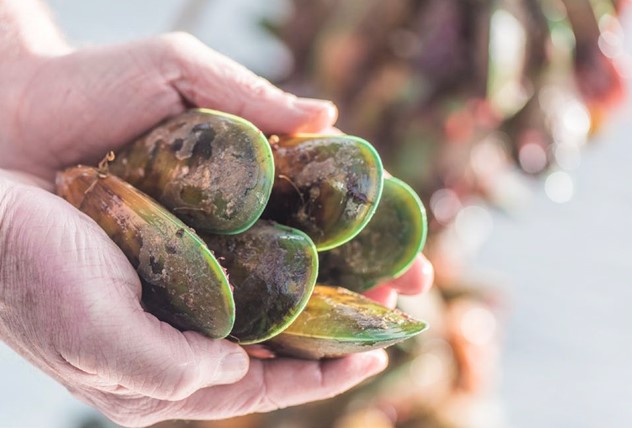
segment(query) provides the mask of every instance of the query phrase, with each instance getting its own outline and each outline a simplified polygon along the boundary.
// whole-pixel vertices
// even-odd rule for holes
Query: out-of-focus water
[[[505,407],[509,426],[518,428],[603,427],[628,427],[632,418],[632,342],[631,338],[632,312],[628,308],[632,299],[632,200],[632,145],[629,141],[632,130],[632,100],[584,152],[582,165],[575,173],[575,198],[563,205],[553,203],[538,189],[530,205],[512,217],[496,216],[494,233],[475,261],[476,269],[499,271],[507,280],[510,302],[500,395]],[[77,426],[78,420],[93,411],[78,402],[63,388],[32,367],[4,345],[0,344],[0,427],[23,428],[27,427],[66,428]],[[65,0],[49,1],[69,37],[80,44],[124,41],[173,29],[178,21],[180,7],[185,3],[166,0],[132,0],[125,2]],[[252,0],[210,2],[196,19],[199,38],[263,74],[275,69],[275,62],[284,61],[283,50],[274,42],[262,41],[260,30],[251,24],[253,16],[278,11],[283,2],[256,2]]]

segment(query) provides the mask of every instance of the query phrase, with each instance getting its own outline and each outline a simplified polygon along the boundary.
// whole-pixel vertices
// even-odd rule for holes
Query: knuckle
[[[194,364],[190,359],[184,356],[182,360],[179,360],[178,365],[170,364],[169,367],[156,367],[155,371],[158,375],[153,377],[151,385],[147,384],[143,385],[140,389],[148,392],[149,395],[158,399],[173,401],[185,399],[201,388],[200,382],[201,376],[199,372],[198,365]]]
[[[177,382],[173,382],[173,377],[165,371],[161,375],[156,371],[154,376],[141,379],[124,379],[123,384],[129,384],[130,389],[152,398],[160,400],[176,400],[179,393]]]
[[[190,396],[202,387],[200,383],[203,375],[200,373],[199,364],[195,364],[191,361],[187,361],[186,363],[180,365],[181,369],[171,375],[172,382],[166,388],[170,394],[170,400],[182,400]]]
[[[179,373],[179,378],[173,378],[172,376],[173,381],[169,382],[169,384],[163,384],[160,389],[161,391],[161,395],[166,399],[172,401],[182,400],[188,397],[198,390],[199,386],[195,376],[183,373]]]
[[[154,64],[168,80],[181,80],[183,73],[183,68],[187,68],[191,58],[197,58],[201,52],[210,50],[205,45],[194,36],[189,33],[183,32],[172,32],[157,36],[152,45],[153,47],[150,51]]]
[[[267,80],[251,72],[246,72],[239,83],[240,87],[244,93],[248,94],[249,98],[257,98],[255,99],[265,98],[270,95],[273,89],[272,84]]]
[[[189,33],[181,31],[176,32],[172,32],[163,34],[158,37],[159,43],[161,47],[173,52],[176,53],[193,45],[199,45],[201,42],[196,37]]]
[[[244,68],[242,72],[232,78],[234,87],[231,92],[235,95],[229,98],[231,105],[230,110],[235,114],[241,116],[248,117],[256,107],[267,100],[271,99],[276,91],[280,91],[267,80]]]

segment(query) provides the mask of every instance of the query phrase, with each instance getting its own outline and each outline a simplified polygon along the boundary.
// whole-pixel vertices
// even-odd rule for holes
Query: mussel
[[[145,308],[159,318],[180,329],[197,331],[211,338],[222,338],[228,335],[234,325],[235,307],[228,281],[223,269],[204,243],[190,228],[149,197],[117,177],[90,167],[78,166],[59,173],[56,180],[57,193],[95,221],[121,249],[138,273],[143,287],[142,302]]]
[[[377,210],[368,224],[355,238],[343,245],[328,251],[320,253],[319,283],[343,286],[349,289],[360,292],[367,290],[380,283],[399,276],[408,269],[423,247],[427,232],[427,223],[425,210],[416,193],[406,184],[400,180],[391,177],[384,180],[384,188]]]
[[[280,334],[264,344],[279,355],[309,359],[331,358],[343,356],[352,353],[386,347],[411,337],[425,330],[427,326],[425,322],[416,320],[396,309],[388,309],[371,300],[344,288],[316,285],[306,307],[292,324]]]
[[[367,224],[374,212],[381,195],[383,170],[380,158],[374,148],[367,142],[359,138],[346,135],[300,135],[271,138],[276,175],[269,203],[262,216],[299,229],[310,235],[319,251],[327,250],[343,244],[354,237]]]
[[[217,233],[239,233],[249,228],[260,216],[269,198],[274,178],[274,164],[269,143],[260,131],[248,121],[226,113],[205,109],[192,109],[166,121],[117,153],[116,159],[110,165],[110,171],[151,196],[196,230]]]
[[[238,235],[201,235],[205,241],[228,272],[236,307],[236,321],[230,337],[242,344],[257,343],[270,338],[281,332],[296,318],[306,305],[315,285],[318,268],[318,258],[315,246],[309,237],[301,231],[260,219],[252,228]]]

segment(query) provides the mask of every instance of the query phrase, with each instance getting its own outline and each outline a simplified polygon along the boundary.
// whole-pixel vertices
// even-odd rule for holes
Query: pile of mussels
[[[122,150],[98,168],[78,166],[57,174],[57,193],[97,222],[121,249],[138,272],[143,287],[142,304],[146,310],[181,330],[194,330],[212,338],[228,338],[242,344],[260,343],[276,354],[304,358],[327,358],[388,346],[422,332],[427,325],[395,309],[388,309],[358,294],[405,271],[422,248],[426,237],[426,213],[416,194],[404,182],[384,176],[380,158],[372,146],[362,139],[345,135],[297,135],[266,138],[254,125],[236,116],[205,109],[194,109],[168,120]]]

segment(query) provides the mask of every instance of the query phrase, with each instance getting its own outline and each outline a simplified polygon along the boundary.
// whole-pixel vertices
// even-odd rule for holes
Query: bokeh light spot
[[[545,182],[545,194],[553,201],[559,203],[564,203],[569,201],[572,199],[574,192],[574,184],[572,178],[568,173],[561,171],[557,171],[548,176]]]

